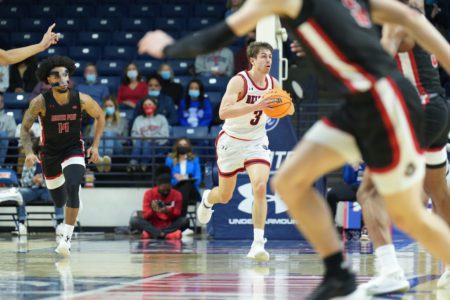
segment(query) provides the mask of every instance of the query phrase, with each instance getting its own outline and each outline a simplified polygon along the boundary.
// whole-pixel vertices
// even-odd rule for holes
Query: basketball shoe
[[[444,273],[442,274],[437,283],[437,287],[440,288],[450,288],[450,266],[447,266]]]
[[[210,220],[213,212],[212,207],[213,206],[210,207],[206,206],[206,201],[208,196],[211,191],[210,189],[204,191],[202,196],[202,200],[200,204],[197,209],[197,218],[200,224],[207,224]]]
[[[350,276],[346,279],[338,278],[334,277],[324,278],[320,285],[315,289],[313,293],[306,298],[308,300],[360,300],[369,299],[363,289],[357,287],[354,274],[350,273]]]
[[[70,248],[71,246],[70,239],[67,237],[61,239],[56,249],[55,248],[55,252],[64,257],[69,257],[70,255]]]
[[[248,254],[247,253],[247,257],[253,259],[257,261],[269,261],[270,257],[269,253],[265,250],[264,246],[267,241],[267,239],[263,239],[265,240],[257,240],[253,241],[251,248]]]
[[[365,289],[368,295],[378,295],[388,293],[396,292],[405,291],[409,290],[410,286],[409,282],[406,278],[404,274],[403,270],[399,269],[394,270],[384,271],[379,271],[377,276],[366,283],[361,285],[361,288]]]

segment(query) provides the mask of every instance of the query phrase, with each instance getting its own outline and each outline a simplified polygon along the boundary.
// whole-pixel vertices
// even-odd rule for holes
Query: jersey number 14
[[[61,122],[59,123],[58,124],[58,133],[60,134],[64,133],[68,133],[70,129],[69,126],[69,122]]]

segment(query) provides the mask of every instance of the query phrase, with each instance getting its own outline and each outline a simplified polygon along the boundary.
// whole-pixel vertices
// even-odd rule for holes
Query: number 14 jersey
[[[226,119],[223,128],[227,135],[236,138],[244,140],[255,140],[260,138],[266,136],[266,131],[265,126],[268,118],[266,114],[265,115],[261,109],[238,117]],[[255,84],[247,71],[241,71],[236,75],[241,77],[244,81],[244,94],[236,101],[244,101],[246,104],[251,105],[261,98],[264,93],[272,89],[274,85],[272,76],[267,73],[265,80],[265,85],[261,87]]]

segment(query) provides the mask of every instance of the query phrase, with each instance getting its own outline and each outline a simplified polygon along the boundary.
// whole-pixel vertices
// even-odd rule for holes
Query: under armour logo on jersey
[[[405,173],[405,175],[409,177],[413,175],[416,169],[416,168],[415,164],[411,163],[409,163],[406,168]]]

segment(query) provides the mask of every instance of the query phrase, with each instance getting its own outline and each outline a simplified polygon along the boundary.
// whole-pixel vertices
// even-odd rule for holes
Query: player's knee
[[[66,204],[67,200],[67,195],[65,190],[65,186],[64,185],[55,189],[51,189],[49,190],[50,194],[51,197],[55,205],[55,206],[59,208],[64,206]]]
[[[67,206],[73,208],[79,208],[79,187],[81,187],[77,184],[71,183],[72,184],[67,184],[66,188],[67,188],[68,199],[67,202]]]
[[[258,183],[254,184],[253,189],[254,198],[256,198],[260,199],[265,198],[266,194],[266,183],[262,181],[260,182],[256,182]]]

